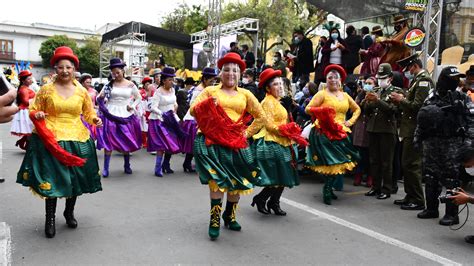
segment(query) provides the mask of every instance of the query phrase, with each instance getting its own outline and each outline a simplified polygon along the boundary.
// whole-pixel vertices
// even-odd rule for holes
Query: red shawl
[[[326,135],[327,138],[331,140],[340,140],[346,138],[348,134],[344,130],[342,126],[335,121],[336,113],[335,109],[331,107],[311,107],[310,110],[311,114],[318,120],[319,126],[319,130],[322,134]]]
[[[279,133],[283,136],[295,141],[298,145],[305,147],[309,144],[307,140],[303,137],[301,135],[302,129],[294,122],[290,122],[290,123],[278,126]]]
[[[209,146],[215,144],[232,149],[239,149],[246,148],[248,144],[244,134],[247,127],[243,115],[238,121],[234,122],[226,113],[220,105],[216,105],[211,96],[209,98],[197,104],[194,108],[195,118],[199,128],[206,138],[206,145]]]
[[[44,119],[38,121],[35,117],[36,111],[32,111],[29,116],[35,127],[37,133],[40,138],[43,142],[47,150],[62,164],[66,166],[82,166],[86,163],[86,159],[76,156],[63,149],[58,143],[55,138],[53,132],[46,127],[46,123]]]

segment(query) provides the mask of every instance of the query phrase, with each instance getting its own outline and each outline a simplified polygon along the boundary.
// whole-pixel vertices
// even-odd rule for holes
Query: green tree
[[[99,67],[100,69],[99,60],[100,40],[97,36],[85,37],[85,45],[79,48],[78,56],[80,61],[80,71],[88,73],[95,77],[99,76]]]
[[[168,15],[164,17],[161,27],[168,30],[182,33],[189,34],[206,29],[207,25],[207,11],[199,5],[192,5],[191,7],[184,3],[180,5]],[[148,57],[150,61],[158,60],[158,55],[161,51],[165,59],[166,64],[179,68],[184,68],[184,54],[181,50],[159,45],[151,44],[148,48]]]
[[[62,46],[66,46],[70,47],[77,55],[78,50],[76,42],[65,35],[54,35],[43,42],[40,47],[39,53],[42,59],[42,65],[45,69],[50,67],[50,61],[54,53],[54,50],[58,47]]]

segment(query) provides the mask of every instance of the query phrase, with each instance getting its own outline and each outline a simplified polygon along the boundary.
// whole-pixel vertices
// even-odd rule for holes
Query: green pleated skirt
[[[312,128],[309,137],[309,145],[306,151],[306,167],[318,173],[325,175],[334,175],[343,174],[353,169],[357,165],[357,161],[359,161],[360,157],[358,152],[352,144],[352,142],[349,137],[339,140],[329,140],[325,135],[320,133],[314,128]]]
[[[85,165],[81,167],[69,167],[62,164],[46,149],[43,143],[37,134],[32,134],[29,141],[29,145],[17,176],[17,182],[25,186],[30,187],[33,192],[43,198],[57,198],[78,196],[84,193],[93,193],[102,190],[96,151],[94,142],[90,139],[85,142],[71,141],[58,141],[59,145],[67,151],[79,157],[87,159]]]
[[[264,141],[264,138],[260,138],[255,141],[252,146],[257,164],[261,171],[260,175],[261,179],[257,186],[280,186],[291,187],[299,185],[299,178],[296,166],[298,150],[296,146],[283,146],[275,142],[269,141]]]
[[[250,147],[238,150],[234,150],[217,145],[206,146],[205,142],[205,138],[203,134],[198,134],[195,139],[194,146],[194,152],[196,168],[201,184],[205,185],[209,185],[210,189],[215,192],[219,191],[223,192],[227,192],[231,194],[247,194],[251,193],[253,188],[260,180],[260,170],[257,166]]]

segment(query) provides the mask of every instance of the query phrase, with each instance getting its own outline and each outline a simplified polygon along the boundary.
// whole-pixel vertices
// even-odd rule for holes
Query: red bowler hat
[[[324,76],[326,77],[329,72],[333,70],[338,72],[339,73],[341,77],[341,81],[344,82],[347,76],[347,74],[345,70],[342,66],[334,64],[331,64],[327,66],[324,71]]]
[[[268,80],[269,80],[275,77],[280,77],[282,73],[281,70],[275,70],[271,68],[267,68],[260,74],[259,78],[259,82],[258,86],[259,88],[263,88]]]
[[[72,60],[70,61],[74,62],[74,64],[76,68],[79,68],[79,60],[70,47],[64,46],[62,46],[55,49],[54,54],[50,61],[51,67],[52,65],[53,68],[57,61],[64,59]]]
[[[153,81],[150,77],[147,77],[143,78],[143,79],[141,83],[144,84],[147,82],[148,82],[152,83]]]
[[[20,72],[19,75],[20,78],[25,77],[31,76],[32,74],[31,72],[27,70],[24,70]]]
[[[241,73],[242,72],[245,70],[246,66],[246,65],[245,61],[242,60],[239,54],[232,52],[230,52],[218,60],[218,68],[221,69],[222,69],[223,65],[227,63],[234,63],[239,65]]]

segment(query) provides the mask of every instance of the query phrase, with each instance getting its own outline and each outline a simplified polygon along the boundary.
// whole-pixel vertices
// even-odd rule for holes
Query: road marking
[[[11,265],[11,238],[10,229],[8,225],[4,222],[1,222],[0,225],[0,265],[4,265],[8,266]]]
[[[422,249],[401,241],[366,228],[329,214],[315,209],[303,204],[290,200],[286,198],[281,198],[281,201],[289,205],[312,214],[348,228],[352,229],[359,232],[383,242],[400,248],[428,259],[443,265],[463,265],[459,263],[440,256],[426,250]]]

